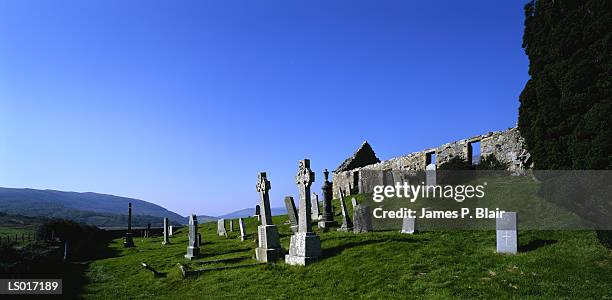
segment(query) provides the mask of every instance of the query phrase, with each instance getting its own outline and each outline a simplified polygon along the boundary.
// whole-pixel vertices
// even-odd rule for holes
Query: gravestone
[[[272,262],[282,258],[284,251],[281,247],[277,228],[272,222],[271,209],[269,199],[269,191],[271,187],[270,181],[267,180],[266,172],[260,172],[258,176],[258,182],[255,188],[260,195],[260,204],[263,211],[260,218],[261,224],[258,228],[258,246],[255,250],[257,260],[261,262]]]
[[[416,232],[415,221],[416,221],[415,218],[405,217],[404,219],[403,217],[401,233],[406,234],[413,234]]]
[[[194,213],[190,216],[188,228],[189,227],[188,239],[189,238],[188,242],[187,253],[185,256],[186,259],[191,260],[195,258],[200,255],[200,250],[198,240],[198,226],[197,217]]]
[[[339,189],[340,199],[340,205],[342,213],[342,218],[343,222],[340,228],[338,228],[338,231],[351,231],[353,226],[353,224],[349,216],[347,207],[346,206],[344,198],[344,193],[342,189]]]
[[[260,220],[260,214],[261,216],[260,209],[260,205],[256,205],[255,210],[255,218],[256,216],[258,223]]]
[[[369,232],[373,231],[372,224],[372,216],[370,207],[362,204],[358,204],[354,207],[353,216],[353,233],[360,233]]]
[[[169,237],[173,237],[173,225],[170,225],[169,228]]]
[[[428,189],[436,186],[436,167],[435,163],[433,163],[426,166],[426,182],[425,182]]]
[[[244,222],[245,221],[241,218],[239,218],[238,221],[239,222],[240,236],[241,241],[245,241],[246,237],[246,230]]]
[[[234,228],[233,223],[233,219],[229,219],[229,231],[232,232],[233,232],[233,226]]]
[[[130,247],[134,247],[133,236],[132,237],[131,226],[132,206],[132,205],[130,202],[128,205],[128,226],[125,235],[124,247],[128,248]]]
[[[151,237],[151,223],[147,223],[147,228],[145,232],[146,237]]]
[[[334,217],[332,201],[333,197],[333,188],[332,184],[328,179],[329,173],[326,168],[324,171],[324,182],[322,186],[323,204],[323,212],[322,219],[318,223],[318,227],[321,229],[326,230],[332,227],[337,227],[338,225],[336,221],[334,221]]]
[[[351,199],[351,203],[354,210],[355,208],[358,204],[357,201],[354,197]]]
[[[218,222],[218,228],[217,232],[219,236],[227,236],[227,232],[226,230],[225,223],[224,219],[219,219]]]
[[[504,212],[501,217],[496,219],[496,230],[497,252],[500,253],[517,254],[518,246],[517,218],[517,212]]]
[[[299,162],[299,168],[296,177],[296,183],[298,187],[300,197],[299,208],[298,232],[291,236],[289,254],[285,256],[285,262],[290,265],[306,265],[317,261],[321,255],[321,247],[319,237],[312,231],[311,218],[311,207],[312,203],[310,198],[311,196],[310,186],[315,179],[315,174],[310,170],[310,159],[304,159]]]
[[[314,192],[313,191],[311,199],[312,203],[311,208],[311,216],[312,220],[318,221],[320,218],[319,204],[319,200],[318,195]]]
[[[163,230],[163,234],[164,240],[162,243],[163,245],[170,244],[168,228],[169,224],[168,226],[169,221],[168,218],[164,218],[163,226],[164,226]]]
[[[285,205],[287,210],[288,219],[289,219],[292,232],[295,233],[298,231],[298,216],[295,205],[293,197],[289,196],[286,196],[284,200]]]

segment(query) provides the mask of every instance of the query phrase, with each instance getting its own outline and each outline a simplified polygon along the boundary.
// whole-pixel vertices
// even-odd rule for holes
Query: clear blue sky
[[[267,171],[272,184],[271,197],[273,207],[281,206],[284,195],[298,195],[294,181],[298,160],[309,157],[317,178],[312,188],[320,194],[323,168],[334,169],[365,140],[369,141],[381,160],[487,132],[516,125],[519,95],[528,77],[528,61],[521,47],[524,1],[108,1],[0,1],[0,186],[99,192],[144,199],[185,215],[192,213],[216,215],[256,205],[259,200],[255,188],[258,171]]]

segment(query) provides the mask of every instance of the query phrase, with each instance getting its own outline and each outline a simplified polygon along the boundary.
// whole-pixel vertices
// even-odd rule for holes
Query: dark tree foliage
[[[541,0],[531,2],[525,6],[525,30],[523,40],[523,46],[530,61],[529,74],[531,76],[520,96],[519,120],[518,125],[521,133],[533,158],[535,169],[610,169],[612,165],[612,109],[612,0]]]

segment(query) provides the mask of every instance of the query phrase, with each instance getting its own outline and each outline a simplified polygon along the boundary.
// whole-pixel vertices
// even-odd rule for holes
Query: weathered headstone
[[[299,168],[296,177],[296,183],[298,187],[300,199],[299,208],[298,232],[291,236],[289,254],[285,256],[285,262],[290,265],[306,265],[316,261],[321,255],[321,247],[319,237],[312,231],[311,218],[311,197],[310,187],[315,178],[315,174],[310,170],[310,159],[304,159],[299,162]]]
[[[170,244],[169,234],[168,230],[169,222],[168,218],[164,218],[163,226],[164,226],[163,230],[163,234],[164,240],[162,243],[163,245]]]
[[[354,222],[353,232],[356,233],[370,232],[373,230],[372,223],[372,216],[370,207],[362,204],[358,204],[354,207],[353,216],[353,224]]]
[[[173,225],[169,225],[169,237],[173,237]]]
[[[340,197],[340,205],[342,212],[342,218],[343,222],[340,228],[338,228],[338,231],[351,231],[353,226],[353,224],[349,216],[348,210],[345,203],[344,197],[344,193],[342,189],[339,189]]]
[[[298,230],[298,216],[295,205],[293,197],[289,196],[286,196],[284,200],[284,201],[287,211],[288,218],[290,223],[290,227],[293,233],[296,233]]]
[[[436,167],[435,163],[433,163],[426,166],[426,182],[425,182],[428,189],[431,187],[435,187],[436,185]]]
[[[128,248],[130,247],[134,247],[133,236],[132,237],[131,226],[132,206],[132,205],[130,202],[128,205],[128,226],[125,235],[124,247]]]
[[[260,205],[256,205],[255,210],[255,218],[256,216],[258,223],[260,220],[261,213],[260,210]]]
[[[318,228],[326,230],[332,227],[336,227],[338,225],[336,221],[334,221],[334,217],[332,201],[333,195],[333,187],[331,182],[329,182],[328,177],[329,173],[327,169],[325,169],[324,174],[324,182],[322,186],[323,204],[323,211],[322,220],[318,222]]]
[[[217,232],[219,236],[227,236],[227,231],[225,225],[225,223],[224,219],[219,219],[218,222],[218,227]]]
[[[351,203],[354,210],[355,208],[358,204],[357,201],[354,197],[351,199]]]
[[[238,221],[239,222],[240,236],[241,241],[245,241],[246,237],[246,228],[244,222],[245,221],[241,218],[239,218]]]
[[[320,218],[319,203],[319,199],[318,195],[314,192],[312,192],[312,196],[311,199],[312,203],[311,208],[311,216],[312,220],[318,221]]]
[[[233,232],[234,227],[233,224],[233,219],[229,219],[229,231],[232,232]]]
[[[496,232],[497,248],[497,252],[500,253],[516,254],[518,251],[518,243],[517,220],[517,212],[504,212],[501,217],[496,219]]]
[[[281,247],[277,228],[272,222],[271,209],[269,199],[269,191],[271,187],[270,181],[267,180],[266,172],[260,172],[258,176],[258,182],[256,186],[257,193],[259,192],[261,201],[260,204],[263,210],[260,217],[261,224],[258,228],[258,246],[255,251],[257,260],[261,262],[271,262],[282,258],[284,251]]]
[[[403,217],[401,233],[408,234],[412,234],[416,232],[415,221],[416,221],[415,218],[405,217],[404,219]]]
[[[187,254],[185,256],[186,259],[191,260],[195,258],[200,255],[200,250],[198,240],[198,224],[197,217],[195,214],[191,214],[189,221],[189,226],[188,224],[189,230],[188,237],[189,237],[187,250]]]

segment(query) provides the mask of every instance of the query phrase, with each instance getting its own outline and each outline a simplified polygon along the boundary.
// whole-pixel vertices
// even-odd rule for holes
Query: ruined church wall
[[[515,127],[504,131],[491,132],[481,135],[449,143],[436,147],[394,158],[351,170],[332,174],[334,199],[339,197],[339,188],[349,192],[345,194],[366,193],[371,193],[374,186],[399,182],[417,183],[424,180],[424,172],[428,153],[436,153],[436,167],[457,156],[467,159],[468,153],[468,144],[475,142],[480,142],[481,158],[493,154],[498,160],[508,164],[508,171],[518,175],[523,174],[526,168],[530,168],[526,164],[527,153],[524,146],[524,142],[517,128]]]

